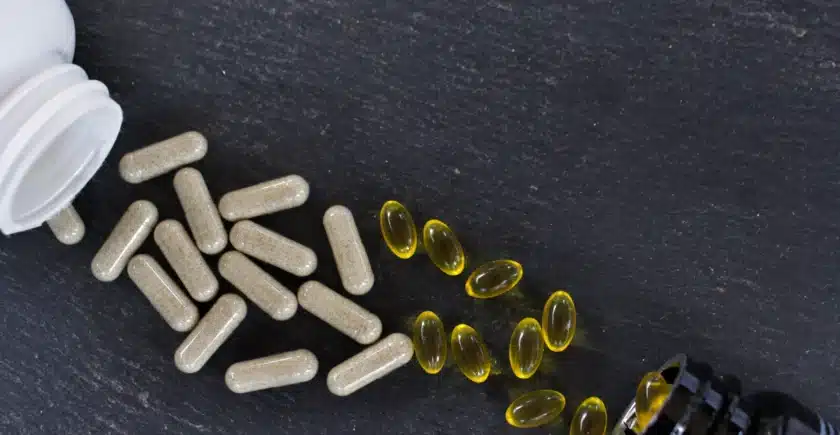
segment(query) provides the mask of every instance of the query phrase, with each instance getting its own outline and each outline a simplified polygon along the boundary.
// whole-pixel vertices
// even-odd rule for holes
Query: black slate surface
[[[487,434],[520,433],[506,426],[502,415],[512,392],[537,387],[557,388],[567,394],[571,411],[586,395],[602,395],[614,417],[632,395],[637,377],[677,352],[685,352],[743,378],[747,387],[787,390],[829,418],[838,421],[838,249],[840,245],[840,173],[837,169],[840,9],[834,1],[800,0],[490,2],[337,0],[70,1],[78,27],[77,63],[108,85],[127,113],[125,127],[111,158],[75,203],[89,227],[81,246],[61,247],[45,228],[0,240],[0,433],[231,434]],[[122,153],[189,129],[202,130],[211,141],[211,153],[199,164],[214,195],[285,174],[298,173],[312,182],[311,200],[302,208],[257,220],[315,249],[322,263],[315,277],[338,289],[339,282],[319,219],[329,204],[347,204],[355,213],[376,271],[377,287],[358,301],[381,316],[387,331],[404,330],[411,316],[427,308],[438,312],[449,326],[466,321],[482,331],[504,367],[510,329],[523,316],[537,314],[543,299],[555,289],[566,288],[576,297],[585,342],[545,363],[548,370],[533,382],[514,382],[506,374],[474,386],[450,367],[441,376],[427,376],[414,364],[346,399],[329,396],[324,373],[361,347],[304,312],[282,324],[253,308],[242,327],[198,375],[182,375],[173,367],[172,354],[184,336],[171,331],[125,277],[108,285],[92,279],[89,261],[126,206],[139,197],[155,201],[165,218],[183,219],[168,176],[133,187],[119,180],[115,166]],[[450,223],[461,236],[473,264],[508,256],[526,265],[525,298],[475,302],[463,294],[463,280],[443,276],[425,258],[397,261],[380,242],[375,215],[381,202],[394,197],[408,203],[419,221],[436,216]],[[313,383],[238,397],[224,388],[223,373],[232,362],[302,347],[315,351],[323,368]],[[293,288],[303,281],[274,270],[279,281]],[[162,258],[151,242],[142,250]]]

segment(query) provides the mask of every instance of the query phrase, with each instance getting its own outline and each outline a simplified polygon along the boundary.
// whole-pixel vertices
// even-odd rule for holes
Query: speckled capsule
[[[372,343],[378,339],[382,332],[382,324],[379,317],[324,285],[315,281],[310,281],[303,284],[298,291],[298,302],[300,307],[322,320],[334,328],[363,345]]]
[[[515,288],[523,277],[523,269],[520,263],[512,260],[496,260],[484,264],[477,268],[468,278],[465,285],[467,294],[472,297],[482,299],[497,297]]]
[[[48,226],[58,241],[66,245],[73,245],[78,243],[83,239],[85,232],[85,224],[73,206],[74,205],[70,205],[63,209],[56,215],[47,221]]]
[[[324,214],[323,223],[334,257],[335,261],[344,289],[354,295],[360,295],[368,293],[373,286],[375,279],[371,265],[352,213],[347,207],[337,205],[329,208]]]
[[[143,182],[202,159],[207,154],[208,146],[206,138],[198,132],[192,131],[165,140],[127,154],[120,160],[119,171],[123,179],[128,182],[134,184]]]
[[[446,361],[447,355],[447,338],[443,323],[439,317],[434,313],[430,311],[426,311],[418,315],[414,322],[412,330],[412,341],[414,348],[415,357],[418,362],[424,371],[430,374],[436,374],[441,371]]]
[[[554,421],[562,415],[566,402],[564,395],[559,392],[551,390],[538,390],[523,395],[514,400],[507,409],[505,414],[506,420],[510,425],[519,428],[531,428],[545,425]]]
[[[386,245],[393,254],[402,259],[407,259],[412,257],[416,252],[418,245],[418,240],[417,229],[411,214],[403,204],[393,200],[389,200],[383,204],[379,214],[380,230]]]
[[[221,276],[232,284],[244,294],[251,301],[275,320],[284,321],[294,316],[298,306],[295,294],[285,287],[243,254],[235,251],[231,251],[222,255],[218,265]]]
[[[456,276],[462,273],[466,264],[466,257],[462,246],[457,237],[450,227],[439,220],[433,219],[425,224],[422,232],[424,247],[431,261],[442,271],[448,275],[452,276]]]
[[[192,298],[200,302],[206,302],[215,297],[219,288],[219,283],[213,272],[187,233],[183,225],[175,220],[165,220],[156,226],[153,237],[164,256]]]
[[[605,435],[608,423],[607,407],[599,397],[589,397],[582,402],[578,407],[571,421],[570,428],[570,435]]]
[[[115,280],[122,272],[130,259],[146,240],[157,222],[158,216],[158,211],[154,204],[145,200],[140,200],[131,204],[93,259],[91,265],[91,269],[94,276],[101,281],[109,282]]]
[[[127,272],[130,278],[172,329],[179,332],[186,332],[194,327],[199,317],[199,311],[189,298],[165,271],[155,259],[147,255],[141,254],[132,258],[129,263]]]
[[[312,380],[318,372],[318,361],[315,355],[309,350],[302,349],[237,363],[229,367],[225,376],[225,383],[231,391],[239,394],[303,383]]]
[[[509,345],[509,357],[510,365],[516,377],[523,379],[527,379],[533,376],[538,369],[543,359],[544,347],[540,323],[536,319],[528,317],[522,320],[515,328],[512,334]]]
[[[575,305],[570,295],[564,291],[555,291],[548,299],[544,307],[541,324],[543,337],[546,345],[552,352],[559,352],[565,350],[571,343],[576,331],[576,312]]]
[[[383,377],[406,364],[412,359],[413,350],[410,338],[403,334],[395,333],[390,335],[336,366],[327,375],[327,385],[330,392],[338,396],[347,396]]]
[[[227,193],[221,199],[218,206],[221,216],[230,221],[247,219],[297,207],[305,203],[308,198],[310,191],[309,184],[301,177],[297,175],[290,175]]]
[[[476,383],[482,383],[487,380],[491,372],[492,366],[492,360],[491,355],[483,340],[476,330],[469,326],[464,324],[460,324],[455,327],[451,333],[450,342],[450,346],[453,359],[459,369],[467,378]]]
[[[201,252],[210,255],[218,254],[224,249],[228,241],[226,230],[202,174],[194,168],[185,168],[177,171],[173,182],[177,197],[184,211],[187,223],[197,246]]]
[[[238,222],[234,225],[230,233],[230,242],[235,249],[252,257],[260,260],[300,277],[307,276],[314,272],[317,266],[317,258],[315,253],[309,248],[255,223],[247,220]]]
[[[247,313],[247,306],[245,302],[240,296],[231,293],[222,295],[199,322],[186,339],[175,352],[174,361],[177,368],[184,373],[194,373],[200,370],[212,356],[230,336],[244,319]]]
[[[636,421],[636,427],[642,431],[656,415],[666,402],[672,390],[672,385],[668,384],[659,372],[649,372],[643,376],[637,388],[635,401]]]

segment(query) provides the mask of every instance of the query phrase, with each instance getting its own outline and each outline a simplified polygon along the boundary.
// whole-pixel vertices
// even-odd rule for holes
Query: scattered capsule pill
[[[265,262],[300,277],[307,276],[314,272],[317,266],[317,258],[315,253],[309,248],[255,223],[248,220],[237,222],[233,227],[230,234],[230,242],[235,249],[250,256]]]
[[[511,367],[516,377],[523,379],[528,379],[534,375],[542,362],[544,347],[540,323],[536,319],[528,317],[520,321],[514,330],[511,337],[509,347],[509,358]]]
[[[458,368],[467,378],[476,383],[482,383],[487,380],[491,372],[492,364],[491,356],[484,342],[476,330],[469,326],[464,324],[459,324],[452,330],[450,341],[452,356]]]
[[[439,317],[434,313],[430,311],[426,311],[417,316],[413,325],[412,339],[415,357],[423,370],[430,374],[436,374],[441,371],[446,361],[447,355],[447,339],[443,323]]]
[[[62,243],[66,245],[73,245],[78,243],[83,239],[85,232],[85,225],[81,218],[73,206],[70,205],[61,210],[58,214],[47,221],[48,226],[56,238]]]
[[[296,313],[298,305],[295,295],[252,261],[242,254],[235,251],[231,251],[222,255],[219,261],[219,270],[221,275],[256,305],[274,319],[281,321],[288,320]]]
[[[222,217],[229,221],[247,219],[297,207],[305,203],[308,198],[310,190],[309,184],[301,177],[297,175],[290,175],[227,193],[221,199],[218,207]]]
[[[176,136],[129,153],[122,157],[119,164],[119,171],[123,179],[128,182],[134,184],[140,183],[164,174],[182,166],[198,161],[206,155],[208,148],[207,140],[202,134],[192,131]]]
[[[198,310],[186,294],[178,286],[153,257],[143,254],[133,257],[129,262],[127,272],[130,278],[174,331],[185,332],[193,328],[200,317]]]
[[[406,364],[412,359],[413,351],[411,340],[404,334],[394,333],[336,366],[328,373],[327,382],[329,391],[338,396],[347,396],[394,371],[398,368]]]
[[[401,259],[407,259],[412,257],[417,250],[418,240],[417,230],[412,216],[405,206],[398,202],[393,200],[388,200],[382,207],[379,214],[380,224],[380,228],[384,241],[391,252]]]
[[[239,394],[308,382],[314,378],[318,370],[318,361],[315,355],[309,350],[303,349],[279,354],[237,363],[230,366],[226,372],[225,379],[226,384],[231,391]]]
[[[222,295],[200,321],[176,351],[174,361],[177,368],[184,373],[194,373],[200,370],[225,341],[229,338],[245,317],[247,313],[247,305],[241,297],[231,293]]]
[[[496,260],[484,264],[475,270],[469,277],[466,282],[466,291],[468,295],[475,298],[484,299],[496,297],[501,295],[515,288],[523,276],[523,269],[520,263],[512,260]]]
[[[636,421],[636,425],[637,429],[644,430],[649,423],[654,418],[665,403],[671,392],[672,387],[662,376],[659,372],[650,372],[644,375],[637,388],[635,401]]]
[[[462,246],[451,228],[444,223],[436,219],[432,219],[426,223],[423,229],[423,243],[428,255],[434,264],[442,271],[448,275],[453,276],[459,275],[464,270],[466,261],[465,254]]]
[[[323,222],[344,289],[354,295],[362,295],[371,290],[375,279],[370,262],[352,213],[347,207],[336,205],[328,209],[323,218]]]
[[[554,352],[559,352],[565,350],[571,343],[576,331],[576,311],[574,303],[570,295],[564,291],[557,291],[550,296],[545,304],[542,316],[542,334],[547,347]]]
[[[165,220],[157,225],[153,237],[164,256],[192,298],[200,302],[206,302],[215,297],[219,288],[219,283],[213,272],[187,233],[182,224],[174,220]]]
[[[539,390],[525,394],[514,400],[507,409],[505,414],[506,420],[510,425],[519,428],[531,428],[541,426],[552,422],[560,417],[565,407],[566,400],[562,393],[551,390]]]
[[[570,424],[570,435],[605,435],[608,422],[607,410],[605,405],[602,400],[597,397],[589,397],[582,402],[578,407]]]
[[[227,234],[220,216],[202,174],[194,168],[185,168],[177,171],[173,182],[175,191],[185,213],[186,220],[197,246],[201,252],[210,255],[219,254],[228,243]]]
[[[377,316],[331,289],[317,281],[310,281],[303,284],[299,289],[297,297],[299,306],[359,343],[364,345],[371,344],[379,338],[382,332],[382,323]]]
[[[158,211],[154,204],[144,199],[131,204],[93,259],[91,266],[93,274],[98,280],[108,282],[113,281],[122,273],[130,259],[150,234],[158,219]]]

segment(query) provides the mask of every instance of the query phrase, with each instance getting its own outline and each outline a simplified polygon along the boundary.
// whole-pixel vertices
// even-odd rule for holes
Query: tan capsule
[[[374,283],[374,276],[369,259],[351,211],[346,207],[337,205],[328,209],[324,215],[323,222],[344,289],[354,295],[366,294],[372,287]]]
[[[276,320],[289,320],[297,310],[297,300],[294,294],[244,255],[235,251],[231,251],[222,255],[219,261],[219,270],[221,275],[238,289],[257,306]]]
[[[119,162],[119,171],[122,178],[129,183],[135,184],[143,182],[202,159],[207,154],[208,144],[206,138],[200,133],[192,131],[165,140],[126,154]]]
[[[382,323],[377,316],[331,289],[316,281],[310,281],[303,284],[298,291],[298,303],[304,309],[327,323],[333,327],[361,344],[371,344],[380,337],[382,330]]]
[[[73,206],[70,205],[63,209],[55,216],[47,221],[48,226],[56,238],[62,243],[66,245],[73,245],[79,243],[85,235],[85,225],[81,218]]]
[[[317,266],[317,258],[315,253],[309,248],[251,221],[240,221],[231,229],[230,238],[232,246],[237,250],[250,256],[275,266],[288,272],[301,277],[309,275],[314,272]]]
[[[308,183],[301,177],[297,175],[290,175],[227,193],[221,199],[218,207],[222,217],[229,221],[247,219],[297,207],[305,203],[308,198],[310,190]]]
[[[131,204],[93,259],[91,266],[94,276],[101,281],[109,282],[114,280],[121,274],[129,260],[145,241],[151,232],[158,219],[158,211],[154,204],[145,200],[140,200]]]
[[[394,333],[336,366],[328,373],[327,382],[329,391],[338,396],[347,396],[390,373],[409,362],[413,355],[413,349],[411,339],[406,335],[399,333]]]
[[[229,337],[247,315],[247,305],[241,297],[229,293],[220,297],[176,351],[174,361],[177,368],[184,373],[194,373],[200,370],[218,349]]]
[[[158,224],[154,232],[154,239],[166,259],[192,298],[200,302],[207,302],[217,295],[219,283],[211,269],[187,233],[182,224],[174,220],[166,220]]]
[[[174,188],[184,211],[187,222],[197,247],[204,253],[210,255],[218,254],[224,249],[228,242],[226,230],[203,177],[199,171],[193,168],[185,168],[178,171],[174,178]]]
[[[226,384],[231,391],[237,393],[244,393],[308,382],[314,378],[318,370],[318,361],[315,355],[308,350],[300,350],[283,353],[234,364],[228,368],[225,377]]]
[[[143,254],[133,257],[129,262],[127,272],[130,278],[174,331],[181,332],[189,331],[198,322],[199,314],[197,308],[154,258],[148,255]]]

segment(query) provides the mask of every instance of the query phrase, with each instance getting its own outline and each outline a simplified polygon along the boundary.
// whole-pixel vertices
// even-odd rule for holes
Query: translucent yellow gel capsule
[[[476,330],[469,326],[464,324],[459,324],[452,330],[450,343],[452,355],[455,362],[459,369],[467,378],[476,383],[481,383],[487,380],[491,372],[491,367],[492,363],[490,354],[482,339]]]
[[[457,237],[448,225],[436,219],[432,219],[426,223],[423,229],[423,242],[427,253],[434,264],[442,271],[448,275],[452,276],[456,276],[462,273],[465,267],[466,260],[464,251]]]
[[[552,390],[540,390],[527,393],[514,400],[507,409],[505,414],[506,420],[510,425],[519,428],[531,428],[541,426],[550,423],[560,417],[565,407],[566,400],[564,396],[559,392]]]
[[[446,335],[442,321],[436,314],[430,311],[425,311],[418,316],[413,324],[412,339],[414,350],[414,354],[418,362],[425,371],[430,374],[436,374],[440,372],[444,365],[447,357],[447,344]]]
[[[521,379],[527,379],[531,377],[535,374],[541,363],[544,351],[544,347],[540,323],[536,319],[528,317],[520,321],[514,330],[511,337],[509,347],[509,358],[511,367],[515,375]]]
[[[554,352],[559,352],[565,350],[572,341],[575,334],[576,326],[576,312],[574,303],[570,295],[564,291],[557,291],[549,297],[544,307],[542,318],[542,334],[547,347]]]
[[[672,386],[663,378],[659,372],[650,372],[644,375],[638,386],[635,399],[637,420],[635,429],[638,431],[644,430],[645,428],[662,407],[671,393]]]
[[[466,291],[468,295],[476,298],[483,299],[496,297],[505,293],[516,287],[523,276],[523,269],[520,263],[512,260],[496,260],[484,264],[475,270],[469,277],[466,282]]]
[[[602,400],[597,397],[589,397],[578,406],[570,425],[570,435],[605,435],[608,423],[606,407]]]
[[[413,219],[407,208],[397,201],[389,200],[382,207],[379,214],[380,224],[380,229],[384,240],[391,252],[401,259],[407,259],[411,257],[415,254],[418,244],[418,239],[417,230]]]

